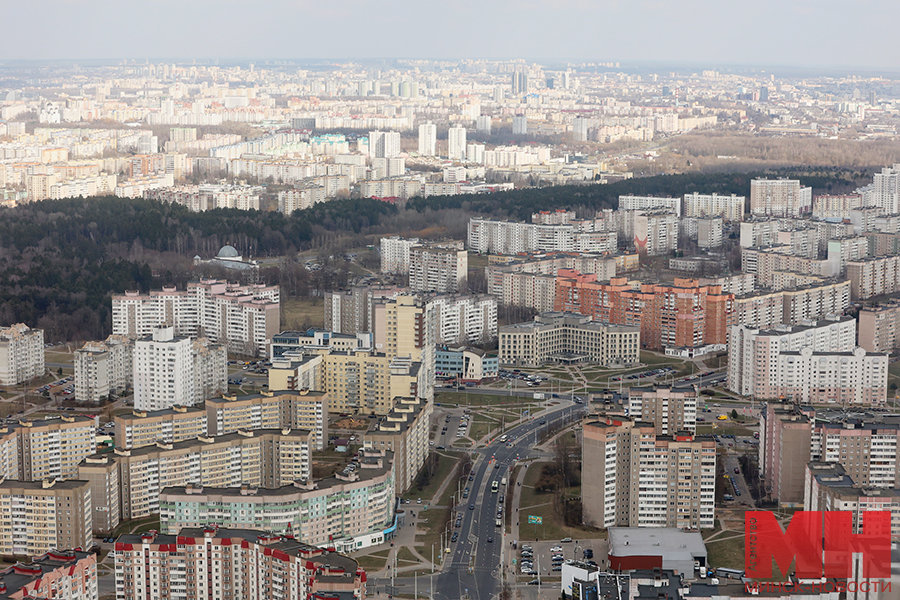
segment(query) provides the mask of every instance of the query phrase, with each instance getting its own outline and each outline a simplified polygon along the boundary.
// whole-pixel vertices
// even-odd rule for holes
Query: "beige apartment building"
[[[90,486],[93,509],[93,531],[100,533],[108,533],[114,531],[121,522],[121,515],[119,469],[118,464],[110,453],[88,456],[78,467],[79,480],[87,481]]]
[[[503,326],[499,330],[499,359],[501,365],[539,366],[549,362],[593,362],[604,365],[615,364],[633,364],[638,362],[640,346],[640,327],[614,324],[593,321],[591,317],[573,313],[552,312],[536,316],[534,321]]]
[[[667,435],[686,430],[695,435],[698,400],[698,392],[693,386],[685,385],[680,387],[661,386],[655,387],[634,387],[629,390],[628,401],[628,414],[631,418],[654,424],[656,435]]]
[[[886,303],[862,308],[859,313],[858,325],[859,329],[858,338],[859,346],[870,352],[890,352],[895,348],[900,347],[900,301],[891,301]]]
[[[313,448],[320,451],[326,450],[328,439],[328,422],[329,398],[326,392],[301,389],[294,391],[265,391],[258,394],[242,396],[231,395],[210,399],[205,402],[209,436],[221,436],[240,430],[271,429],[287,428],[312,431],[313,437]]]
[[[88,402],[99,403],[114,394],[119,394],[133,383],[133,370],[134,340],[126,336],[110,335],[104,342],[94,341],[86,342],[83,347],[75,352],[74,363],[75,389],[75,399],[80,402]]]
[[[847,263],[847,275],[851,284],[851,295],[854,300],[862,300],[881,295],[892,294],[900,290],[900,256],[887,256],[869,257]]]
[[[891,514],[891,537],[895,540],[900,537],[900,488],[879,488],[857,485],[847,473],[840,463],[832,463],[821,461],[811,461],[806,468],[803,508],[807,511],[841,511],[852,515],[853,532],[858,533],[862,532],[866,513],[870,511],[883,511]]]
[[[313,355],[305,354],[301,356],[284,356],[280,358],[272,358],[272,364],[268,370],[268,387],[270,391],[310,389],[324,389],[324,354]]]
[[[86,417],[74,416],[64,416],[57,419],[35,420],[20,420],[18,425],[12,426],[11,431],[15,433],[18,439],[19,478],[25,481],[34,480],[74,479],[78,477],[78,465],[83,459],[96,451],[96,440],[94,420]]]
[[[3,516],[4,527],[0,528],[0,555],[11,556],[36,556],[53,549],[88,548],[92,545],[92,505],[90,484],[81,480],[59,481],[52,480],[36,481],[25,481],[7,480],[0,483],[0,512]]]
[[[429,451],[430,422],[433,411],[433,403],[414,397],[396,397],[392,411],[371,424],[363,437],[363,445],[365,449],[373,451],[388,451],[393,453],[394,459],[395,484],[398,493],[402,494],[410,488],[425,462]]]
[[[264,487],[278,487],[312,477],[311,462],[312,431],[279,429],[270,430],[243,431],[216,437],[201,437],[193,440],[171,443],[163,443],[129,450],[117,449],[111,454],[119,469],[121,517],[124,521],[159,512],[159,491],[166,487],[181,486],[191,483],[213,487],[239,486],[243,484]]]
[[[128,449],[154,445],[158,442],[175,443],[208,435],[207,414],[203,407],[193,406],[174,406],[174,407],[157,411],[144,411],[136,410],[129,414],[118,415],[114,417],[115,426],[114,431],[116,448]]]
[[[31,329],[20,322],[0,330],[0,385],[11,386],[19,384],[44,375],[45,370],[44,355],[44,332],[40,329]]]
[[[425,374],[421,372],[422,365],[405,357],[393,357],[366,348],[350,352],[330,351],[324,355],[325,370],[324,377],[324,387],[329,399],[329,410],[333,412],[354,412],[365,414],[386,415],[392,410],[394,398],[400,396],[418,396],[421,381],[425,379]]]
[[[456,248],[443,245],[418,245],[411,248],[409,255],[409,286],[413,292],[457,293],[466,291],[468,271],[468,254],[461,241]]]
[[[583,478],[582,495],[584,524],[599,527],[676,527],[682,529],[706,529],[715,527],[715,503],[716,441],[710,436],[695,436],[686,431],[668,435],[657,434],[655,424],[619,417],[609,416],[598,420],[587,419],[583,424],[582,454],[593,458],[583,463]]]
[[[176,533],[184,527],[204,527],[215,524],[221,527],[258,529],[281,535],[288,535],[301,542],[316,545],[329,545],[349,551],[372,545],[372,536],[381,544],[385,538],[384,532],[394,522],[395,490],[393,472],[393,456],[391,452],[376,452],[363,449],[353,466],[326,478],[308,482],[300,482],[274,489],[247,486],[222,488],[206,488],[190,485],[163,489],[160,499],[160,530],[165,533]]]

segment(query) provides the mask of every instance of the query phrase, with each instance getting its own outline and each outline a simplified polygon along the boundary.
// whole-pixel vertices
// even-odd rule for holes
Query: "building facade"
[[[628,415],[637,420],[654,424],[656,435],[667,435],[682,431],[696,432],[696,423],[698,399],[697,390],[692,386],[673,387],[667,386],[651,387],[631,387],[628,394]]]
[[[94,419],[82,416],[64,416],[57,418],[50,418],[42,420],[20,420],[18,424],[9,428],[6,436],[15,436],[18,449],[18,478],[26,481],[59,480],[74,479],[78,477],[78,465],[81,460],[95,451],[96,441]],[[7,453],[6,457],[11,459],[11,453]]]
[[[434,310],[437,327],[435,338],[436,344],[452,344],[481,343],[496,339],[497,335],[497,298],[487,294],[476,295],[441,295],[429,297],[426,302]]]
[[[405,493],[412,485],[424,465],[429,453],[429,441],[433,403],[414,397],[398,397],[391,411],[382,418],[372,423],[363,436],[363,448],[373,452],[392,452],[394,460],[394,480],[398,494]]]
[[[695,192],[691,194],[685,194],[683,198],[683,216],[687,218],[720,217],[727,221],[734,222],[739,222],[743,220],[746,197],[734,195],[728,196],[713,194],[700,194]]]
[[[111,335],[103,342],[86,342],[83,347],[75,352],[74,363],[75,389],[75,399],[81,402],[99,403],[114,395],[124,392],[133,382],[133,368],[134,340],[125,336]]]
[[[44,331],[39,329],[31,329],[24,324],[20,323],[0,330],[0,385],[11,386],[19,384],[44,375],[45,370],[44,355]]]
[[[468,254],[462,247],[461,241],[458,247],[452,247],[444,244],[438,245],[417,245],[410,248],[409,263],[409,286],[412,292],[452,293],[465,292],[467,287],[468,267]]]
[[[89,548],[93,542],[92,531],[92,505],[90,484],[81,480],[57,481],[51,479],[42,481],[25,481],[7,480],[0,483],[0,511],[10,519],[0,535],[0,554],[8,556],[34,556],[61,548]]]
[[[812,190],[808,187],[801,187],[800,182],[795,180],[780,179],[776,180],[762,179],[751,180],[750,212],[755,215],[764,215],[782,217],[799,217],[810,213],[812,208]]]
[[[54,598],[60,600],[97,600],[99,596],[95,554],[76,550],[59,550],[55,549],[34,557],[27,562],[19,562],[0,571],[0,588],[9,600],[29,598]]]

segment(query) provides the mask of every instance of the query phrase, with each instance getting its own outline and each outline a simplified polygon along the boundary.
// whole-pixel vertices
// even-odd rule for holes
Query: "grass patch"
[[[400,563],[416,564],[420,564],[421,562],[412,552],[408,547],[404,546],[398,550],[397,559],[398,567],[407,566]]]
[[[402,496],[404,499],[414,500],[418,498],[422,498],[424,503],[431,504],[434,496],[444,480],[454,472],[459,462],[459,457],[450,455],[446,455],[439,452],[436,454],[438,462],[437,468],[427,485],[421,489],[417,488],[414,484],[407,493]]]
[[[513,513],[513,518],[517,518],[519,523],[519,533],[522,540],[540,539],[545,540],[558,540],[565,537],[582,538],[586,537],[593,538],[605,537],[604,533],[594,528],[566,526],[553,507],[553,493],[539,493],[533,486],[539,479],[543,466],[547,463],[534,463],[527,470],[521,490],[520,507],[518,513]],[[542,517],[542,524],[528,524],[528,516]],[[580,488],[572,488],[570,492],[573,496],[580,493]]]
[[[477,419],[471,422],[468,436],[477,442],[479,440],[486,435],[493,429],[499,426],[499,423],[494,421],[482,420]]]
[[[353,558],[355,559],[362,568],[372,571],[379,571],[384,569],[386,565],[386,556],[380,556],[372,554],[374,555],[366,555]]]
[[[159,530],[159,515],[154,515],[147,517],[138,519],[134,519],[120,523],[120,525],[115,529],[111,535],[114,537],[125,534],[135,532],[141,532],[153,529]]]
[[[674,359],[665,355],[661,355],[647,351],[640,351],[640,362],[646,365],[683,365],[687,362],[679,359]]]
[[[324,307],[322,298],[282,298],[282,321],[281,323],[282,329],[305,329],[311,327],[324,327]]]

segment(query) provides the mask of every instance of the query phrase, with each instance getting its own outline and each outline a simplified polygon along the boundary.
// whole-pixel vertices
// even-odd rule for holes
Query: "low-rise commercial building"
[[[89,482],[80,480],[60,481],[49,479],[42,481],[26,481],[6,480],[0,483],[0,514],[4,515],[4,526],[0,535],[0,555],[13,556],[34,556],[60,548],[89,548],[92,543],[92,502]]]
[[[119,598],[141,600],[176,597],[232,600],[255,598],[354,598],[364,600],[366,596],[366,573],[355,560],[337,553],[264,531],[208,527],[183,529],[176,535],[150,533],[121,535],[116,541],[115,577]]]
[[[478,348],[458,347],[443,347],[436,350],[435,373],[437,379],[457,379],[469,382],[478,382],[495,379],[499,373],[499,358],[495,355],[488,355],[485,351]]]
[[[342,547],[349,551],[372,545],[373,536],[380,544],[385,538],[385,530],[391,528],[394,518],[395,494],[392,453],[371,451],[363,449],[359,458],[342,472],[320,480],[300,482],[274,489],[246,486],[222,488],[206,488],[195,485],[165,488],[160,495],[160,530],[165,533],[176,533],[184,527],[204,527],[215,524],[221,527],[257,529],[291,537],[310,545]]]
[[[595,322],[592,317],[573,313],[552,312],[536,316],[534,321],[515,324],[501,327],[499,337],[499,360],[501,365],[539,366],[549,362],[575,363],[580,362],[593,362],[605,365],[624,365],[638,363],[641,344],[639,327],[599,322]]]

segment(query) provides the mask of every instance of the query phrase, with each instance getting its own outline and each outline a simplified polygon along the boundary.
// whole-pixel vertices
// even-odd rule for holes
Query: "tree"
[[[738,412],[735,410],[737,409],[732,409],[731,413],[731,417],[733,420],[737,420],[738,418]]]

